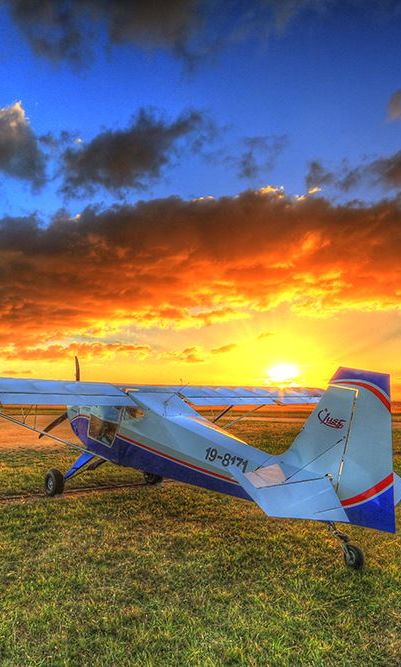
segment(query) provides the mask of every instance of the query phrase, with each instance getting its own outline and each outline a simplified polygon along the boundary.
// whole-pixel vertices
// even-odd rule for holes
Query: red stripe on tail
[[[388,476],[376,485],[369,489],[355,496],[341,501],[342,505],[346,506],[358,503],[367,500],[380,492],[393,483],[393,473],[391,473]]]
[[[387,409],[391,412],[391,404],[388,398],[381,393],[375,386],[365,383],[361,381],[353,380],[348,380],[344,381],[338,380],[334,384],[353,385],[360,386],[370,391],[384,404]]]

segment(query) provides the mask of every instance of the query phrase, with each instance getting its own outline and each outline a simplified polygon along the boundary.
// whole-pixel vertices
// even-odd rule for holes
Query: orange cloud
[[[4,377],[17,376],[21,377],[25,377],[31,375],[31,370],[29,369],[18,370],[12,369],[6,369],[1,371],[1,375]]]
[[[180,352],[174,352],[168,353],[168,357],[176,359],[185,363],[202,363],[205,361],[205,357],[201,349],[197,346],[194,346],[186,348]]]
[[[237,344],[231,343],[233,344],[228,344],[221,346],[217,348],[213,348],[211,351],[212,354],[221,354],[230,352],[237,348]]]
[[[355,204],[335,206],[322,198],[293,199],[271,189],[260,192],[244,192],[238,196],[187,202],[175,197],[100,211],[85,209],[79,218],[71,219],[58,214],[46,228],[34,217],[16,219],[6,218],[0,221],[0,342],[6,359],[8,354],[18,354],[20,358],[37,358],[34,354],[65,354],[68,345],[79,336],[96,338],[106,346],[100,350],[124,351],[123,343],[110,342],[110,329],[114,329],[112,338],[129,341],[138,329],[203,326],[248,317],[253,313],[272,310],[284,303],[298,313],[320,317],[346,311],[401,310],[401,211],[397,200],[370,205]],[[75,343],[71,352],[83,354],[97,353],[92,345]],[[146,354],[146,349],[125,350]],[[130,330],[130,337],[119,335]]]
[[[61,358],[70,358],[77,355],[81,358],[106,358],[120,353],[133,355],[143,359],[147,357],[151,351],[150,345],[140,345],[116,343],[75,343],[68,345],[50,345],[46,347],[33,346],[29,347],[19,346],[13,346],[2,351],[2,358],[10,360],[14,359],[23,360],[57,360]]]

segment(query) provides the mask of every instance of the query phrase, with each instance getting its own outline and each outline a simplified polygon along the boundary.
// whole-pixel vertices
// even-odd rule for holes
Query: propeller
[[[68,418],[68,416],[67,412],[64,412],[64,413],[60,415],[43,429],[43,432],[39,435],[39,439],[43,437],[47,433],[48,433],[52,430],[57,426],[63,422]]]
[[[74,357],[75,361],[75,381],[79,382],[81,377],[79,360],[77,356]]]
[[[39,439],[45,436],[46,433],[48,433],[63,422],[68,419],[68,414],[66,410],[65,412],[60,415],[50,423],[44,428],[42,433],[39,435]],[[80,367],[79,360],[77,356],[75,356],[75,381],[80,381]]]

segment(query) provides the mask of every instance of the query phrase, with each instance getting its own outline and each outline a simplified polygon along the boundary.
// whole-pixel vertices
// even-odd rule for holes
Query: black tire
[[[62,474],[58,469],[52,469],[47,472],[45,479],[45,483],[44,486],[46,495],[50,497],[57,495],[61,495],[64,490],[64,478]]]
[[[163,477],[153,473],[144,472],[144,479],[146,484],[153,485],[160,483],[163,481]]]
[[[350,568],[355,570],[359,570],[363,569],[365,562],[364,554],[361,548],[351,543],[348,543],[343,546],[344,554],[344,560],[346,565]]]

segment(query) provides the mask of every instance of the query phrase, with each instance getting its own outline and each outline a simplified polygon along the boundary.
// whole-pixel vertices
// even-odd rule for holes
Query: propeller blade
[[[63,422],[67,419],[68,419],[68,415],[67,412],[65,412],[59,416],[49,424],[43,429],[44,432],[39,435],[39,439],[45,436],[44,435],[44,434],[50,432],[54,428]]]
[[[69,413],[65,412],[59,416],[44,428],[42,433],[39,435],[39,439],[44,437],[45,433],[48,433],[67,419],[68,419],[68,414]],[[75,356],[75,381],[80,382],[80,367],[79,360],[77,356]]]
[[[81,374],[80,373],[80,367],[79,360],[77,356],[75,356],[75,379],[77,382],[80,381]]]

